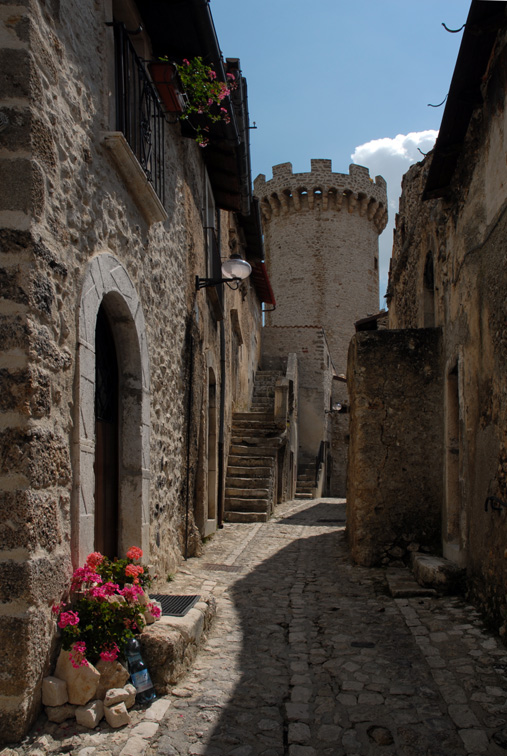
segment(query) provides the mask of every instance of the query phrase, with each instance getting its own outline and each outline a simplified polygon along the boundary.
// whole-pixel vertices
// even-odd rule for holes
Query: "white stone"
[[[65,681],[53,676],[48,676],[43,679],[42,684],[42,702],[44,706],[54,707],[57,706],[61,706],[68,702],[68,698],[67,685]]]
[[[124,702],[122,702],[110,707],[105,706],[104,711],[105,719],[110,726],[114,728],[118,728],[128,724],[130,724],[131,719]]]
[[[170,700],[166,699],[159,699],[154,701],[146,711],[145,716],[146,720],[160,721],[162,720],[171,704]],[[134,695],[135,693],[135,687],[134,689]],[[128,702],[127,707],[128,709]]]
[[[128,710],[135,704],[136,696],[136,691],[135,686],[128,682],[123,688],[129,693],[128,697],[125,701],[125,704]],[[152,706],[149,710],[151,711]]]
[[[66,704],[62,706],[49,707],[45,707],[45,712],[48,720],[52,722],[61,723],[67,719],[74,718],[75,714],[76,707],[69,704]]]
[[[100,659],[95,666],[101,675],[96,693],[97,699],[104,699],[107,691],[113,688],[123,688],[129,678],[129,672],[119,661],[107,661]]]
[[[160,726],[158,723],[154,722],[144,721],[139,724],[133,728],[132,732],[132,736],[136,736],[147,739],[152,738],[157,732]]]
[[[89,703],[85,706],[78,707],[75,712],[76,720],[80,725],[93,729],[97,726],[104,716],[104,703],[98,699]]]
[[[126,702],[129,697],[129,692],[124,688],[114,688],[107,691],[104,700],[104,704],[107,708],[119,703]]]
[[[82,705],[95,698],[98,685],[100,678],[100,674],[95,667],[88,662],[83,666],[75,669],[72,665],[69,656],[69,652],[62,649],[58,659],[55,671],[54,676],[67,682],[68,699],[71,704]]]

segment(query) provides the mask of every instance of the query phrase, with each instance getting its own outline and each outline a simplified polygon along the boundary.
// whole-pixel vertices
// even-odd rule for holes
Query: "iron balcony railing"
[[[159,198],[164,204],[164,128],[165,118],[154,88],[147,74],[143,63],[136,53],[123,24],[114,23],[115,49],[116,111],[116,129],[122,132]]]

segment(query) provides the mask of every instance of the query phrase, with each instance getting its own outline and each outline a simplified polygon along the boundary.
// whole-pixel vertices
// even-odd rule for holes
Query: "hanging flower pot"
[[[180,86],[176,67],[173,63],[164,61],[149,63],[149,68],[152,79],[162,102],[167,112],[172,113],[183,113],[187,104],[187,99],[184,93],[180,92]]]

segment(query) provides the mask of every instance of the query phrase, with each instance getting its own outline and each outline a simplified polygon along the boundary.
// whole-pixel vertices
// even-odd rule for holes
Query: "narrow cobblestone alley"
[[[213,627],[190,672],[169,695],[159,700],[147,711],[136,711],[131,728],[114,732],[103,723],[94,733],[49,724],[10,754],[76,753],[80,756],[283,756],[371,756],[455,756],[507,753],[506,649],[496,637],[486,631],[474,609],[456,597],[393,599],[389,594],[384,570],[359,568],[350,563],[345,537],[345,505],[342,500],[323,499],[285,504],[269,523],[227,525],[206,544],[204,557],[187,561],[170,586],[172,593],[213,591],[219,606]]]

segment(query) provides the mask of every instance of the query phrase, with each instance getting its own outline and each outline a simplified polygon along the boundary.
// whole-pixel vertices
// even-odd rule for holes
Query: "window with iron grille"
[[[124,134],[125,138],[142,168],[149,182],[153,187],[161,201],[164,202],[164,129],[165,117],[154,88],[146,72],[144,64],[137,54],[128,36],[128,32],[123,24],[114,22],[115,53],[116,111],[116,129]]]

